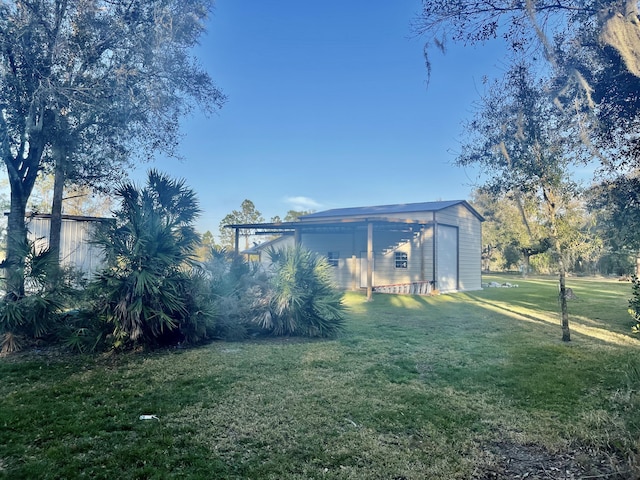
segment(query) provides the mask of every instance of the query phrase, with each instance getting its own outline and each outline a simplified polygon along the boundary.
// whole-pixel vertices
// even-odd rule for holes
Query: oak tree
[[[485,189],[491,192],[535,199],[540,206],[538,223],[546,226],[546,235],[554,252],[559,272],[559,288],[562,316],[562,339],[569,342],[570,334],[565,282],[567,246],[565,242],[566,220],[571,200],[577,194],[577,186],[570,176],[571,166],[583,161],[571,140],[571,121],[549,102],[546,90],[547,84],[540,83],[531,75],[527,64],[522,63],[509,70],[506,81],[497,83],[484,98],[475,116],[467,125],[468,138],[456,160],[456,165],[481,167]]]
[[[7,170],[11,192],[5,267],[8,274],[7,298],[18,298],[24,294],[22,245],[26,242],[25,216],[27,203],[40,170],[46,166],[57,175],[54,189],[52,233],[59,232],[62,192],[66,179],[84,185],[103,184],[122,176],[127,165],[136,155],[150,157],[159,149],[173,155],[179,138],[179,120],[196,105],[208,112],[222,105],[225,98],[189,52],[205,29],[204,23],[212,5],[211,0],[16,0],[0,2],[0,154]],[[52,238],[50,243],[55,250],[58,239]]]

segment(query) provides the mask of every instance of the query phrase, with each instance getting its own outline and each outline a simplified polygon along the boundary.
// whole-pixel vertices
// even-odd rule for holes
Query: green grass
[[[586,452],[580,463],[588,474],[592,460],[605,458],[618,470],[633,468],[639,439],[640,341],[631,334],[631,320],[626,311],[631,284],[602,280],[569,278],[568,284],[579,298],[570,302],[572,343],[562,343],[555,282],[548,278],[485,277],[485,281],[516,282],[520,287],[433,297],[376,295],[371,303],[358,293],[347,293],[348,315],[345,334],[332,341],[261,340],[239,343],[216,343],[197,349],[121,355],[69,356],[45,350],[0,358],[0,478],[180,478],[367,479],[476,478],[499,463],[505,445],[534,446],[550,453]],[[139,414],[156,414],[160,420],[140,421]]]

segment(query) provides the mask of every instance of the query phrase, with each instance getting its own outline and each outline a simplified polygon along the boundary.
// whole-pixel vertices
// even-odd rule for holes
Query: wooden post
[[[239,228],[237,227],[235,227],[234,251],[237,256],[239,253]]]
[[[301,234],[299,229],[297,228],[295,228],[294,233],[294,246],[296,247],[300,246],[300,240]]]
[[[373,223],[369,222],[368,225],[367,253],[367,301],[372,301],[373,265]]]
[[[438,289],[437,274],[437,263],[438,259],[437,250],[437,221],[435,212],[433,212],[433,231],[432,236],[433,234],[432,243],[432,279],[434,288]]]
[[[424,227],[421,227],[419,236],[418,237],[420,256],[420,275],[419,280],[423,282],[426,280],[425,268],[426,268],[425,264],[425,260],[424,241],[425,231]]]

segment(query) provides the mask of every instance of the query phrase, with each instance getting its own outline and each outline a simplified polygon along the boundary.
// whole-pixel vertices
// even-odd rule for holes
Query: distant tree
[[[522,264],[524,275],[530,271],[530,260],[532,256],[546,252],[550,247],[545,226],[540,223],[539,204],[534,196],[526,195],[519,191],[497,192],[491,192],[478,189],[473,192],[472,201],[486,219],[483,225],[483,255],[487,271],[494,256],[499,255],[501,262],[500,267],[508,269],[512,266]]]
[[[212,250],[216,248],[215,240],[213,234],[208,230],[201,235],[200,242],[200,246],[196,250],[196,257],[199,261],[204,262],[208,261],[211,257],[212,253]]]
[[[234,225],[263,223],[264,219],[251,200],[246,199],[242,202],[240,210],[234,210],[229,214],[224,217],[219,226],[221,245],[226,248],[231,249],[235,248],[235,243],[234,230],[225,227],[225,225]],[[239,235],[245,238],[245,249],[249,249],[249,240],[253,233],[253,229],[248,228],[239,230]]]
[[[67,180],[80,185],[95,185],[123,178],[124,168],[135,151],[149,155],[158,150],[174,155],[179,133],[179,119],[196,104],[207,110],[220,106],[224,98],[189,53],[204,29],[204,22],[211,6],[211,0],[119,0],[107,1],[53,0],[17,0],[0,4],[0,153],[7,170],[11,189],[6,266],[8,284],[7,298],[17,298],[24,294],[22,275],[26,234],[24,219],[26,207],[40,170],[46,166],[55,176],[50,244],[54,250],[58,246],[64,185]]]
[[[64,207],[62,213],[69,215],[101,217],[107,217],[111,216],[112,202],[112,197],[105,195],[98,191],[95,191],[85,186],[71,186],[66,192],[63,202]]]
[[[310,211],[302,210],[298,211],[294,210],[289,210],[284,218],[285,223],[286,222],[292,222],[298,220],[299,217],[313,213],[313,211],[309,210]]]
[[[107,217],[111,215],[111,196],[86,186],[77,186],[71,185],[66,191],[65,197],[63,198],[64,204],[63,214],[84,216]],[[32,213],[47,213],[51,212],[54,177],[50,174],[41,174],[34,186],[27,207],[27,212]],[[9,190],[7,179],[0,181],[0,190]],[[6,210],[8,210],[8,204]]]
[[[636,276],[640,270],[640,178],[636,175],[633,176],[622,176],[612,180],[605,181],[590,190],[590,206],[598,215],[597,230],[606,243],[609,251],[623,254],[632,255],[636,258]]]
[[[299,217],[313,213],[313,211],[309,211],[303,210],[299,211],[293,210],[289,210],[285,216],[284,220],[279,216],[277,215],[271,218],[271,223],[293,222],[298,220]]]

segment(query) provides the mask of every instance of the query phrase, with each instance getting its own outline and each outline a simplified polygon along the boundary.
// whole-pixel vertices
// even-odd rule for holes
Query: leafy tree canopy
[[[633,253],[640,256],[640,232],[637,228],[640,224],[640,179],[636,176],[622,176],[616,179],[603,182],[595,187],[590,192],[590,207],[597,212],[599,217],[598,228],[599,232],[606,241],[610,249],[614,251],[624,251]]]
[[[86,185],[104,184],[122,177],[123,168],[135,153],[149,158],[157,149],[173,155],[179,138],[179,119],[197,105],[208,112],[222,105],[225,98],[190,54],[190,50],[197,42],[212,4],[209,0],[17,0],[0,3],[0,154],[7,169],[11,190],[11,206],[8,225],[9,235],[7,262],[12,272],[20,272],[23,259],[18,252],[26,237],[24,222],[25,208],[40,170],[55,161],[66,177]],[[19,295],[22,288],[19,274],[10,281],[12,291]]]
[[[511,194],[522,209],[525,198],[539,206],[537,222],[545,226],[547,237],[554,252],[559,271],[563,325],[563,340],[570,340],[564,283],[568,250],[571,241],[569,222],[572,200],[577,194],[577,186],[571,177],[572,166],[582,161],[571,134],[572,122],[548,100],[547,92],[548,84],[539,82],[531,73],[529,64],[521,63],[515,65],[509,70],[503,83],[498,83],[484,99],[475,116],[466,127],[469,134],[456,163],[460,166],[474,166],[481,167],[485,189],[494,194]]]

